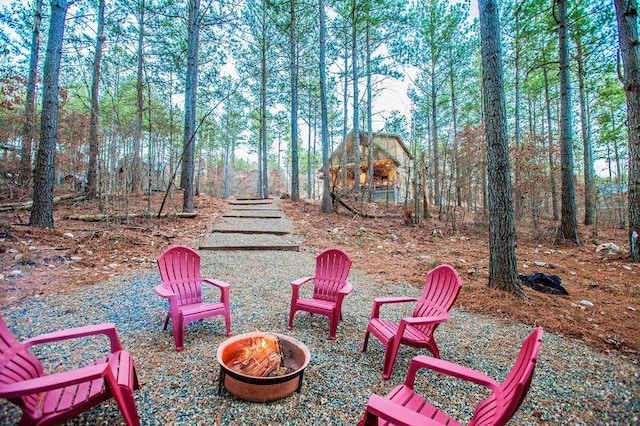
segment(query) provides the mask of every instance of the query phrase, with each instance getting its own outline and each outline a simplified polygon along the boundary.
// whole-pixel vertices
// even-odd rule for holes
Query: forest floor
[[[353,267],[382,281],[413,283],[418,294],[428,270],[441,263],[449,263],[459,271],[464,286],[454,308],[532,325],[541,325],[548,331],[581,340],[601,352],[617,354],[637,364],[640,359],[640,265],[630,261],[626,247],[626,230],[599,228],[597,238],[591,228],[579,228],[583,244],[579,246],[556,242],[550,222],[535,232],[525,227],[518,229],[517,254],[519,273],[527,275],[539,272],[560,277],[570,296],[550,295],[526,288],[527,300],[488,287],[488,243],[487,228],[471,219],[459,220],[454,233],[450,224],[433,219],[424,220],[418,225],[406,226],[402,217],[386,218],[362,218],[339,208],[337,214],[320,214],[318,204],[281,200],[280,204],[302,238],[302,245],[315,251],[334,246],[342,247],[354,259]],[[155,258],[168,246],[174,244],[194,244],[208,234],[227,208],[225,201],[204,195],[197,197],[196,218],[180,218],[171,215],[181,208],[181,196],[176,194],[166,217],[142,216],[119,221],[87,222],[69,217],[98,213],[97,203],[84,201],[56,205],[53,230],[28,227],[29,211],[0,212],[0,308],[23,300],[53,293],[71,293],[79,286],[102,285],[107,279],[128,271],[155,268]],[[133,213],[158,212],[163,194],[153,194],[151,200],[144,196],[126,198],[126,212]],[[596,252],[596,247],[603,243],[614,243],[622,249],[619,253]],[[367,213],[383,213],[381,205],[367,205]]]

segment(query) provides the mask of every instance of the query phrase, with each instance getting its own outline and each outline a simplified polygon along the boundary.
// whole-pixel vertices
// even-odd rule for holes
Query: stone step
[[[229,206],[230,205],[270,205],[272,204],[272,200],[241,200],[243,201],[238,200],[236,201],[228,201]]]
[[[246,214],[242,213],[242,214],[227,213],[222,215],[223,218],[235,218],[258,219],[280,219],[284,217],[282,215],[268,214]]]
[[[280,212],[282,211],[278,208],[276,207],[271,207],[268,205],[260,206],[256,206],[252,205],[244,206],[237,205],[228,211],[232,212],[245,211],[267,211],[271,212],[275,211]]]
[[[271,230],[246,229],[226,229],[220,228],[222,229],[213,229],[211,233],[224,233],[231,234],[235,233],[240,234],[252,234],[259,235],[257,234],[278,235],[289,235],[290,233],[289,231]]]

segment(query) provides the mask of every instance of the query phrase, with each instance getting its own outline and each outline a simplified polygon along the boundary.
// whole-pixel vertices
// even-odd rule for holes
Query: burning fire
[[[276,353],[280,353],[277,336],[265,335],[265,337],[258,337],[251,339],[251,343],[245,346],[242,352],[242,356],[235,360],[235,362],[244,363],[252,359],[263,358],[265,354]]]
[[[258,377],[275,376],[283,374],[285,369],[281,366],[282,360],[282,356],[278,339],[276,335],[265,334],[264,336],[251,338],[249,343],[243,342],[237,342],[234,346],[229,348],[232,353],[230,365],[227,366],[232,370],[246,375]]]

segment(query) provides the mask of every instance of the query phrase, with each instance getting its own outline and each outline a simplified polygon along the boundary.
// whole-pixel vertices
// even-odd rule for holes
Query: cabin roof
[[[384,141],[390,139],[395,141],[409,159],[413,159],[412,155],[400,136],[396,134],[374,132],[372,135],[372,141],[377,149],[383,152],[398,166],[402,165],[400,159],[390,153]],[[344,145],[347,144],[347,152],[353,152],[353,131],[350,131],[345,141],[338,145],[331,155],[330,162],[331,164],[340,155]],[[368,142],[367,132],[360,132],[359,135],[361,145],[368,147]]]

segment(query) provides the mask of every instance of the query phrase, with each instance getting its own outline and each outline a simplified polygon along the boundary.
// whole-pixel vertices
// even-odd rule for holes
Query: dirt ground
[[[97,202],[82,201],[69,203],[57,204],[54,210],[54,230],[28,227],[29,211],[21,210],[0,212],[0,307],[28,298],[53,293],[73,291],[77,287],[93,285],[127,271],[155,267],[156,258],[164,249],[174,244],[191,244],[209,232],[213,225],[227,208],[225,201],[206,196],[197,197],[196,218],[177,218],[175,214],[181,206],[181,199],[174,195],[163,211],[169,217],[155,218],[162,201],[163,193],[152,194],[151,202],[144,196],[128,197],[126,212],[119,208],[117,213],[139,214],[141,216],[124,220],[91,222],[69,218],[78,216],[99,214]],[[146,215],[150,203],[152,215]]]
[[[640,266],[628,259],[626,230],[600,229],[596,240],[587,229],[580,229],[583,244],[577,247],[556,242],[551,233],[533,233],[525,229],[518,229],[517,253],[519,273],[527,275],[539,272],[560,277],[570,296],[549,295],[526,288],[528,301],[488,287],[488,240],[486,227],[470,223],[459,224],[455,233],[449,225],[432,219],[413,226],[406,226],[402,217],[369,219],[356,216],[342,208],[330,215],[321,214],[316,204],[283,200],[281,206],[304,239],[303,245],[318,250],[337,245],[348,252],[354,261],[354,268],[390,282],[405,281],[414,284],[418,293],[428,270],[441,263],[449,263],[459,271],[464,285],[455,308],[534,325],[542,325],[546,330],[582,340],[599,351],[618,354],[636,363],[640,360]],[[101,284],[107,279],[127,271],[152,268],[159,253],[171,244],[193,244],[208,233],[227,207],[225,201],[202,195],[198,197],[195,218],[179,218],[171,215],[179,208],[174,205],[165,212],[171,216],[164,218],[142,216],[121,221],[89,222],[68,217],[98,212],[96,203],[83,201],[56,205],[53,230],[28,227],[29,211],[21,210],[0,212],[0,308],[30,298],[53,293],[71,292],[77,287]],[[163,194],[154,194],[150,202],[145,196],[127,198],[127,213],[146,213],[148,205],[157,213]],[[597,244],[613,242],[623,250],[613,255],[605,251],[596,252]]]

